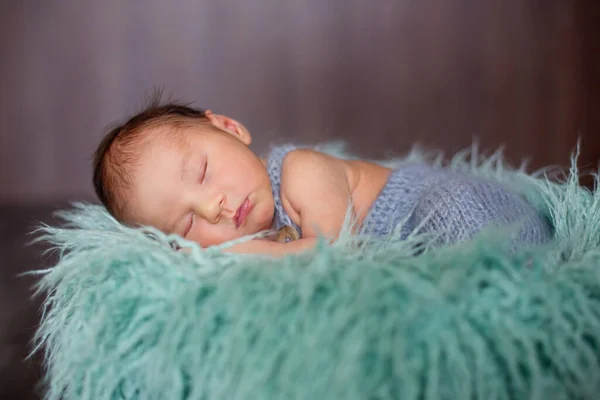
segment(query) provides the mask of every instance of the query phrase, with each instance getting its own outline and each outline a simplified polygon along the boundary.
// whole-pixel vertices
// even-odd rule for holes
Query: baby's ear
[[[214,114],[212,111],[208,110],[205,113],[208,120],[216,127],[221,130],[233,135],[243,142],[244,144],[249,145],[251,142],[251,137],[248,131],[242,124],[235,120],[226,116],[218,114]]]

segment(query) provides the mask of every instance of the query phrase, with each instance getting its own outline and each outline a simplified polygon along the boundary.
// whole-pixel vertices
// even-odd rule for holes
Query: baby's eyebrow
[[[185,181],[188,176],[190,171],[191,162],[191,156],[188,152],[182,159],[181,167],[181,181]]]

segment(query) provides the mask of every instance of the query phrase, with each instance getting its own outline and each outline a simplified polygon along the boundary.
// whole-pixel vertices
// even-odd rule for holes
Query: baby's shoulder
[[[286,170],[297,168],[298,166],[302,166],[306,167],[321,162],[325,158],[325,154],[310,148],[298,148],[288,152],[283,159],[282,164],[282,170]]]
[[[323,174],[329,174],[337,172],[343,172],[344,168],[344,161],[338,158],[316,150],[307,148],[298,148],[287,153],[282,162],[282,184],[286,177],[296,180],[299,178],[318,178],[323,176]]]
[[[319,187],[327,185],[343,186],[347,186],[347,178],[346,167],[343,160],[325,153],[310,149],[296,149],[288,153],[283,160],[281,174],[281,185],[282,193],[292,196],[300,193],[304,194],[320,190]]]

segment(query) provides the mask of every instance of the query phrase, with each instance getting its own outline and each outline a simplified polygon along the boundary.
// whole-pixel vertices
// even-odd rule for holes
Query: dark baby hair
[[[102,139],[94,155],[93,166],[93,183],[96,194],[101,202],[115,218],[122,221],[127,217],[125,209],[127,201],[124,191],[132,185],[132,175],[131,170],[139,160],[140,154],[139,149],[147,129],[166,124],[176,127],[186,122],[203,122],[207,121],[205,110],[193,108],[188,104],[169,101],[162,102],[161,97],[162,93],[158,91],[152,95],[144,109],[130,118],[124,123],[113,127]]]

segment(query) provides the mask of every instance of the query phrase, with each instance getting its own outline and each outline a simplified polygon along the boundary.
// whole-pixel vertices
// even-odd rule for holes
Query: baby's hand
[[[266,254],[274,256],[281,256],[286,254],[302,252],[315,246],[316,242],[316,238],[301,238],[297,231],[293,227],[285,226],[278,231],[274,236],[250,240],[227,247],[222,250],[225,252],[233,253]],[[190,249],[186,248],[179,248],[176,250],[190,254]]]
[[[312,237],[310,238],[301,238],[297,240],[284,243],[271,240],[259,239],[255,239],[240,243],[234,245],[223,249],[223,251],[233,253],[264,254],[274,256],[283,256],[287,254],[298,253],[305,251],[314,247],[317,242],[317,238]]]
[[[300,239],[300,236],[296,229],[290,226],[283,226],[273,237],[273,241],[281,243],[285,243],[296,240]]]

